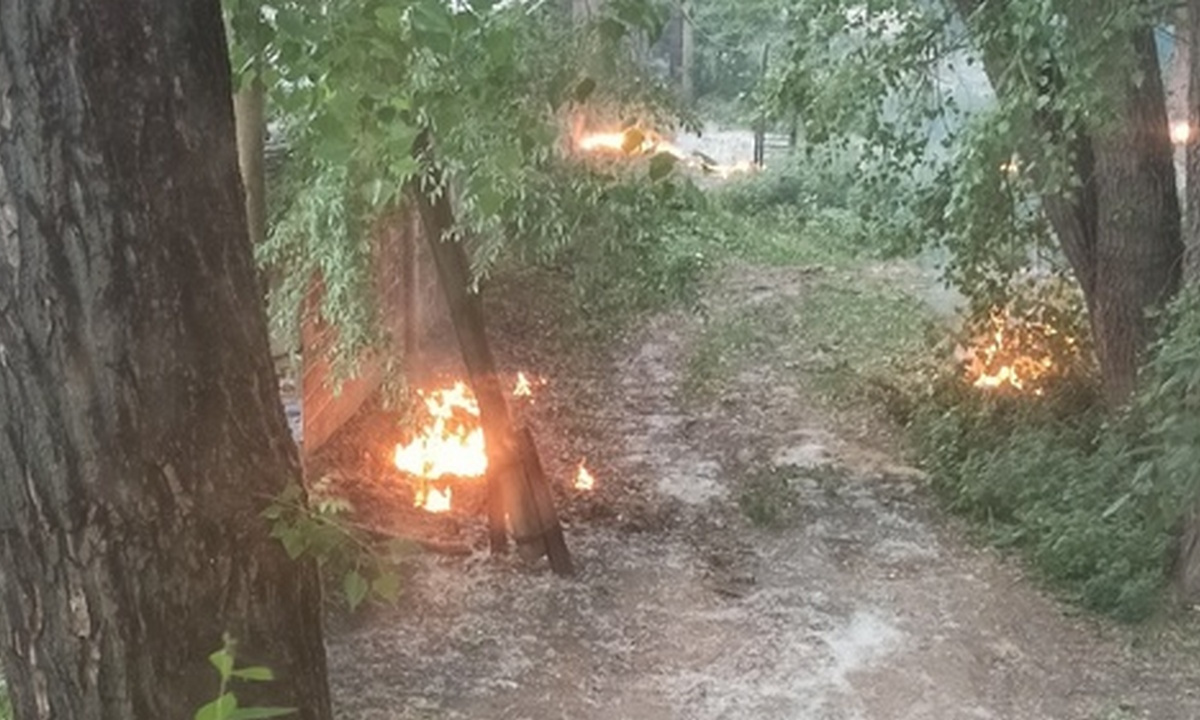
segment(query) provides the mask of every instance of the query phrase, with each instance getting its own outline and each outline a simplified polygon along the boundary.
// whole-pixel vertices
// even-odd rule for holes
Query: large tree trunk
[[[5,674],[19,718],[167,720],[188,718],[217,692],[216,674],[206,661],[226,630],[237,638],[242,660],[272,666],[279,680],[235,689],[243,703],[298,706],[301,718],[330,718],[317,572],[312,564],[290,561],[259,513],[286,484],[300,479],[297,456],[282,413],[270,358],[262,299],[252,260],[236,158],[228,62],[217,0],[5,0],[0,6],[0,592]]]
[[[1200,286],[1200,140],[1197,136],[1200,128],[1200,53],[1195,50],[1200,40],[1200,0],[1190,0],[1187,7],[1187,32],[1177,32],[1177,37],[1188,44],[1190,72],[1187,106],[1191,135],[1187,150],[1187,218],[1185,240],[1187,247],[1185,270],[1185,282],[1194,288]],[[1181,596],[1190,604],[1200,603],[1200,498],[1185,518],[1178,556],[1175,567],[1176,583]]]
[[[1142,81],[1124,75],[1111,81],[1124,84],[1118,123],[1095,133],[1097,212],[1094,243],[1083,249],[1087,259],[1073,268],[1079,277],[1092,273],[1091,320],[1107,396],[1113,405],[1125,402],[1134,389],[1146,346],[1153,338],[1151,313],[1172,298],[1180,286],[1183,249],[1179,205],[1164,93],[1152,31],[1148,28],[1138,32],[1132,43]]]
[[[1186,247],[1185,262],[1185,281],[1190,284],[1200,284],[1200,51],[1194,51],[1196,43],[1200,43],[1200,0],[1190,0],[1186,12],[1186,32],[1177,30],[1177,42],[1185,42],[1189,48],[1187,54],[1189,61],[1187,103],[1190,136],[1186,151],[1187,203],[1186,231],[1184,239]]]
[[[1151,28],[1137,29],[1124,45],[1113,44],[1133,54],[1133,66],[1117,61],[1104,62],[1093,81],[1108,90],[1116,108],[1113,119],[1094,128],[1072,129],[1049,110],[1037,118],[1043,131],[1071,145],[1079,187],[1072,193],[1043,197],[1043,206],[1085,295],[1106,396],[1113,407],[1125,403],[1135,386],[1143,351],[1152,337],[1150,314],[1173,296],[1179,286],[1182,251],[1180,215],[1162,81]],[[984,66],[998,94],[1026,90],[1009,85],[1020,81],[1019,74],[1007,72],[1007,44],[1001,32],[1003,5],[985,4],[983,0],[954,0],[958,9],[975,31],[987,26],[991,44],[981,48]],[[1045,69],[1045,93],[1061,89],[1060,68],[1051,63]],[[1095,18],[1076,16],[1071,20],[1083,28]]]

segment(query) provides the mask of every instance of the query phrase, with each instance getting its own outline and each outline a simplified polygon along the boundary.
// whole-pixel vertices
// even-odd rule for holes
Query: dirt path
[[[577,430],[592,447],[609,449],[601,482],[618,480],[640,500],[616,507],[608,521],[576,522],[567,535],[581,573],[572,581],[478,557],[466,561],[428,556],[419,559],[400,608],[373,611],[334,633],[329,652],[339,717],[357,720],[420,718],[656,720],[983,718],[1180,719],[1200,717],[1196,659],[1132,646],[1143,635],[1071,615],[992,553],[974,549],[934,510],[917,472],[897,464],[887,442],[872,426],[831,421],[810,402],[814,379],[753,355],[731,367],[728,381],[712,398],[685,401],[680,392],[691,345],[702,329],[698,317],[673,314],[656,318],[622,350],[600,402],[588,397],[572,408]],[[809,270],[734,268],[708,296],[716,312],[761,308],[763,313],[786,313],[811,283]]]

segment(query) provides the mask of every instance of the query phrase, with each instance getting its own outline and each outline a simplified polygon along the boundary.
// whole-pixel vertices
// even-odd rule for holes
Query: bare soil
[[[718,395],[696,403],[679,393],[690,344],[703,329],[700,316],[675,312],[653,318],[630,337],[602,351],[562,336],[556,279],[534,273],[510,278],[490,290],[497,353],[506,371],[533,370],[549,379],[532,404],[517,409],[535,431],[565,519],[578,577],[557,579],[542,565],[487,557],[473,540],[469,556],[428,553],[414,558],[400,605],[331,618],[329,653],[337,716],[349,720],[428,718],[531,719],[899,719],[903,718],[1090,719],[1200,717],[1200,659],[1178,624],[1130,630],[1076,613],[1026,579],[1018,565],[970,543],[961,528],[938,512],[920,472],[903,464],[893,429],[873,414],[821,413],[813,402],[817,379],[751,360],[739,364]],[[805,271],[740,266],[724,271],[706,297],[712,309],[757,303],[785,309],[812,281]],[[601,485],[590,495],[569,488],[575,465],[584,456]],[[747,493],[764,484],[760,509],[774,520],[766,526],[748,520]],[[386,481],[371,496],[376,517],[391,514]],[[450,520],[461,536],[470,519]],[[773,478],[787,488],[772,494]]]

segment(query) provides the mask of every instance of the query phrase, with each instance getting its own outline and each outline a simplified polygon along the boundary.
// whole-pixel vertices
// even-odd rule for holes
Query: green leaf
[[[621,40],[625,35],[627,31],[626,26],[617,20],[612,18],[605,18],[597,25],[597,29],[602,38],[610,42],[615,42]]]
[[[227,681],[231,676],[234,664],[234,659],[232,655],[225,647],[211,654],[208,659],[213,666],[217,669],[222,681]]]
[[[384,571],[379,574],[372,583],[372,588],[376,595],[388,602],[394,602],[398,599],[400,592],[400,579],[397,573],[389,571]]]
[[[301,556],[308,547],[308,540],[303,533],[294,527],[290,526],[277,524],[271,533],[283,544],[284,548],[290,559],[295,560]]]
[[[649,176],[652,181],[657,181],[669,175],[674,168],[677,162],[677,158],[673,155],[669,153],[659,153],[651,159],[649,166]]]
[[[450,54],[453,37],[453,23],[446,4],[438,0],[423,0],[412,7],[412,22],[414,34],[419,42],[434,53],[445,56]]]
[[[274,707],[253,707],[251,708],[241,708],[237,709],[228,716],[228,720],[258,720],[266,718],[270,718],[281,717],[296,714],[299,710],[296,708]]]
[[[237,701],[233,693],[227,692],[218,698],[200,708],[194,715],[194,720],[232,720],[233,714],[237,709]]]
[[[343,583],[343,590],[347,601],[351,610],[356,609],[365,598],[370,588],[366,579],[356,570],[351,570],[345,575]]]
[[[575,102],[582,104],[593,94],[597,86],[596,81],[589,77],[579,82],[576,86],[573,95]]]
[[[485,217],[492,217],[497,215],[504,202],[504,196],[493,187],[486,186],[479,189],[476,195],[477,207],[480,214]]]
[[[262,666],[241,667],[232,671],[232,677],[243,680],[256,682],[269,681],[274,679],[273,671],[270,668]]]

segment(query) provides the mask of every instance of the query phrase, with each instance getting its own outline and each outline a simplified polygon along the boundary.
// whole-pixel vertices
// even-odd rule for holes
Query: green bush
[[[1058,399],[978,397],[952,408],[920,414],[916,426],[922,457],[932,476],[934,488],[949,507],[976,521],[989,542],[1024,553],[1039,573],[1080,605],[1126,620],[1144,619],[1155,607],[1166,576],[1166,554],[1174,517],[1163,510],[1171,505],[1164,487],[1138,485],[1140,463],[1135,441],[1117,427],[1096,422],[1098,410],[1059,420]]]
[[[785,161],[759,172],[731,181],[720,188],[717,197],[722,205],[739,213],[755,215],[777,208],[788,208],[806,217],[820,209],[851,209],[861,194],[859,183],[859,154],[849,150],[834,151],[827,149],[818,149],[809,154],[797,154]]]
[[[857,256],[894,256],[907,253],[917,247],[911,236],[914,218],[911,207],[917,190],[916,181],[882,182],[879,161],[851,142],[845,147],[814,146],[799,150],[793,155],[759,172],[727,182],[714,193],[717,206],[736,216],[798,226],[803,232],[828,237]]]
[[[718,244],[705,197],[685,178],[671,176],[652,181],[633,173],[616,177],[575,170],[563,174],[557,192],[557,207],[545,209],[547,217],[556,214],[569,229],[558,244],[546,241],[535,228],[519,234],[525,261],[539,261],[564,271],[570,279],[575,307],[586,331],[606,334],[645,312],[673,303],[690,305],[697,299],[701,278],[709,263],[708,250]]]
[[[976,522],[987,541],[1022,553],[1048,582],[1081,606],[1128,621],[1144,619],[1160,606],[1172,559],[1170,553],[1183,511],[1193,501],[1200,486],[1200,322],[1200,300],[1192,293],[1178,302],[1146,371],[1143,391],[1129,408],[1113,416],[1101,407],[1093,382],[1079,375],[1060,380],[1042,396],[985,394],[967,385],[957,372],[945,374],[930,386],[913,426],[918,452],[938,494],[947,506]]]

